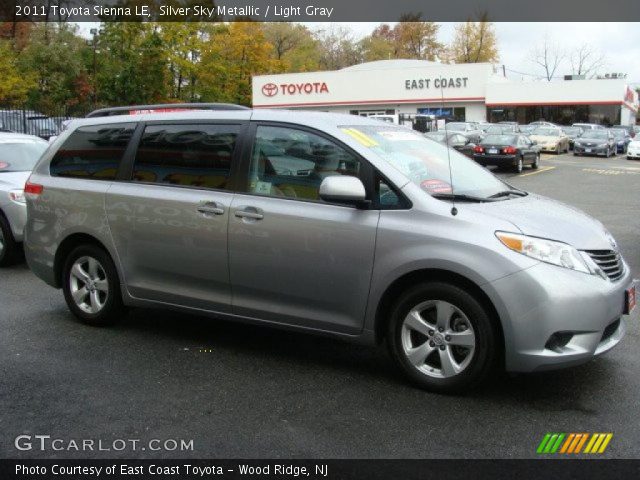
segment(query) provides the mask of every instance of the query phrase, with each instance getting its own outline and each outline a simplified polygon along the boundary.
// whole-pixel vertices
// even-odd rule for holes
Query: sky
[[[546,34],[552,42],[560,44],[563,49],[568,51],[589,43],[593,48],[602,52],[606,58],[606,70],[602,73],[617,72],[627,73],[629,83],[637,83],[640,87],[640,23],[573,23],[563,22],[541,23],[528,23],[524,22],[508,23],[494,23],[500,55],[500,64],[505,64],[507,69],[541,76],[544,72],[529,60],[531,52],[535,45],[543,42]],[[368,35],[378,23],[335,23],[350,29],[356,38]],[[456,23],[440,23],[440,41],[447,44],[452,40]],[[571,64],[566,60],[558,69],[557,75],[571,74]],[[507,72],[511,79],[536,79],[534,77]],[[328,28],[330,24],[306,24],[311,28]]]
[[[620,72],[628,74],[627,81],[636,86],[640,86],[640,23],[574,23],[566,22],[532,23],[520,22],[512,23],[494,22],[500,56],[500,64],[507,66],[509,78],[531,80],[544,72],[530,60],[533,48],[544,41],[546,35],[552,43],[557,43],[567,52],[586,44],[603,53],[606,59],[606,67],[602,73]],[[379,23],[360,22],[362,23],[306,23],[311,30],[331,28],[332,25],[345,27],[352,31],[354,38],[358,39],[368,35]],[[456,23],[440,23],[440,41],[447,44],[452,40]],[[556,75],[571,74],[571,66],[566,59],[557,70]],[[81,34],[88,36],[89,28],[94,28],[96,24],[85,23],[80,25]],[[517,74],[512,71],[522,72],[530,75]]]

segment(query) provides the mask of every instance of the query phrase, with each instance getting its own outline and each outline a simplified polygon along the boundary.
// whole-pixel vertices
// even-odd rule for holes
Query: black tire
[[[522,156],[520,156],[514,168],[515,172],[519,174],[522,173],[523,169],[524,163]]]
[[[0,213],[0,268],[10,266],[14,264],[19,260],[20,254],[20,244],[15,241],[10,225],[4,215]]]
[[[538,153],[535,158],[532,164],[531,163],[531,168],[535,170],[539,168],[540,156],[540,154]]]
[[[62,272],[62,283],[65,300],[72,313],[83,322],[89,325],[99,327],[113,325],[121,319],[125,312],[121,294],[119,278],[114,264],[108,253],[100,247],[90,244],[79,246],[72,250],[65,260]],[[100,270],[99,277],[107,282],[108,292],[104,294],[102,307],[95,313],[91,313],[82,309],[73,298],[72,289],[72,279],[71,270],[76,262],[84,258],[91,258],[97,260]]]
[[[488,313],[479,301],[465,290],[452,284],[441,282],[434,282],[415,285],[400,296],[392,310],[387,333],[387,342],[391,355],[404,374],[416,385],[427,390],[440,393],[459,393],[470,389],[481,383],[495,368],[498,362],[500,349],[498,341],[499,334],[495,325]],[[421,371],[408,360],[403,341],[406,334],[404,321],[410,311],[415,307],[429,301],[441,301],[452,305],[465,314],[471,324],[475,338],[475,346],[469,362],[463,370],[452,376],[438,378]],[[429,355],[441,355],[437,349]]]

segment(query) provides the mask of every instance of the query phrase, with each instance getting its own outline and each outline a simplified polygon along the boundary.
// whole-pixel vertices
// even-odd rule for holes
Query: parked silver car
[[[10,133],[0,133],[0,267],[4,267],[12,264],[19,258],[24,228],[26,221],[26,203],[23,191],[25,183],[37,161],[48,146],[47,142],[34,136]]]
[[[91,118],[75,122],[54,141],[27,183],[28,219],[25,248],[29,266],[46,283],[62,289],[71,312],[90,325],[105,325],[120,319],[126,306],[164,307],[245,322],[259,322],[373,344],[385,341],[402,371],[421,387],[440,392],[462,391],[480,382],[498,366],[511,371],[543,370],[582,363],[616,346],[626,330],[622,315],[633,307],[635,295],[631,274],[613,239],[600,222],[571,207],[512,187],[466,157],[408,129],[361,117],[325,113],[254,110],[182,112]]]

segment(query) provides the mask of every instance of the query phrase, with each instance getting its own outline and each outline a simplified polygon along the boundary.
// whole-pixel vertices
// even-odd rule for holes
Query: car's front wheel
[[[538,169],[539,167],[540,159],[540,155],[538,152],[535,157],[533,162],[531,166],[532,169]]]
[[[388,332],[388,342],[391,354],[406,375],[420,387],[436,392],[451,393],[467,390],[481,382],[493,369],[499,356],[498,337],[490,316],[480,302],[465,290],[448,283],[434,282],[414,286],[399,298],[393,310]]]
[[[73,314],[85,323],[95,326],[106,326],[115,323],[122,317],[124,310],[120,289],[120,283],[114,263],[108,254],[100,247],[90,244],[77,247],[68,255],[63,268],[63,289],[66,302]]]

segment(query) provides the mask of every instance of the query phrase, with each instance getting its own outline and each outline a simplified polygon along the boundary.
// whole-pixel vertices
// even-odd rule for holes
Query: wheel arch
[[[388,286],[380,298],[376,310],[374,327],[376,343],[380,344],[384,341],[387,333],[387,327],[390,320],[390,313],[396,298],[407,288],[418,283],[436,282],[436,281],[448,283],[462,288],[473,295],[482,305],[488,313],[499,337],[500,352],[501,362],[504,358],[505,348],[505,337],[501,320],[497,309],[487,294],[477,283],[462,275],[448,270],[432,268],[428,268],[413,271],[406,273],[395,280]]]
[[[62,272],[65,260],[71,251],[78,246],[90,244],[98,247],[104,250],[108,255],[112,257],[111,253],[104,243],[92,235],[84,233],[73,233],[68,236],[61,242],[56,251],[54,259],[54,279],[56,288],[61,288],[62,284]]]

